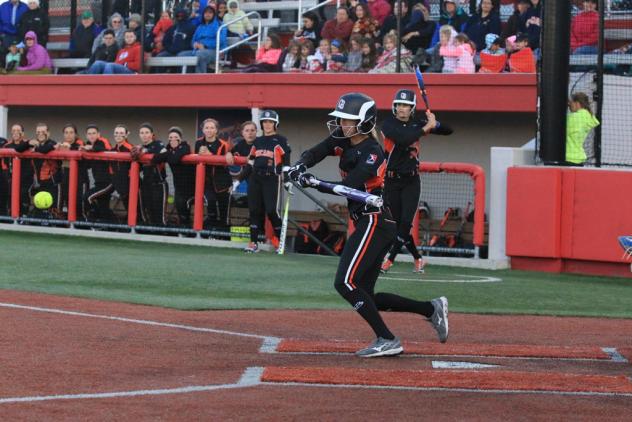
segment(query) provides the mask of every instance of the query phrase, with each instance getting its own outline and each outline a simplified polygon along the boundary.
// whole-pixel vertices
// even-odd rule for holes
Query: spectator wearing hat
[[[510,72],[515,73],[536,73],[536,65],[533,51],[529,46],[529,38],[527,34],[522,34],[517,36],[513,45],[511,54],[508,61]]]
[[[130,15],[128,22],[128,29],[133,30],[135,33],[137,40],[141,40],[142,20],[141,15],[137,13],[135,13]]]
[[[173,25],[168,29],[164,36],[163,41],[164,50],[157,55],[160,57],[171,56],[175,56],[179,53],[186,51],[190,51],[192,47],[192,39],[196,29],[195,25],[189,20],[187,11],[183,8],[179,8],[174,12],[175,21]]]
[[[100,26],[95,23],[94,17],[92,11],[86,10],[80,15],[80,22],[72,33],[70,41],[70,56],[73,58],[89,58],[92,53],[92,48],[95,40],[101,32]]]
[[[183,138],[183,132],[180,127],[174,126],[169,129],[168,134],[168,144],[158,154],[154,154],[151,163],[156,165],[160,163],[168,163],[172,173],[175,191],[174,195],[175,205],[179,220],[180,226],[189,227],[191,224],[191,212],[190,207],[191,201],[194,196],[195,180],[194,166],[182,164],[182,158],[191,153],[190,145]]]
[[[2,46],[6,48],[10,45],[12,41],[19,39],[19,25],[22,15],[28,11],[28,6],[24,3],[18,0],[9,0],[0,5],[0,37],[2,41]]]
[[[40,4],[39,0],[27,0],[28,10],[22,16],[19,23],[19,35],[20,39],[24,39],[25,34],[30,31],[33,31],[37,35],[39,44],[46,47],[48,39],[50,24],[48,14],[40,8]]]
[[[238,0],[228,0],[227,5],[228,9],[223,19],[223,22],[227,23],[237,19],[242,18],[241,20],[233,23],[228,26],[228,36],[234,36],[245,37],[245,36],[254,34],[254,27],[246,15],[244,11],[240,10]]]
[[[571,54],[598,54],[599,16],[597,9],[597,0],[585,0],[583,3],[583,11],[574,17],[571,24]]]
[[[327,21],[324,26],[321,32],[321,37],[329,40],[338,39],[348,41],[354,26],[354,22],[349,17],[349,12],[346,7],[339,7],[336,13],[336,17]]]
[[[341,40],[335,39],[331,41],[331,54],[329,59],[326,65],[326,72],[342,72],[345,64],[347,60],[345,43]]]
[[[499,34],[501,31],[501,21],[499,12],[494,6],[492,0],[482,0],[475,14],[470,17],[465,26],[465,32],[471,40],[475,43],[476,47],[479,52],[486,47],[485,41],[487,34]]]
[[[32,31],[28,31],[25,36],[26,56],[27,64],[24,66],[18,66],[16,71],[13,73],[20,74],[48,74],[52,73],[52,62],[46,49],[38,43],[37,35]]]
[[[8,72],[15,70],[20,64],[21,57],[23,53],[22,49],[18,48],[18,44],[17,40],[14,40],[9,47],[9,50],[5,58],[5,67],[4,69]]]
[[[478,73],[500,73],[504,71],[507,61],[507,56],[504,47],[504,42],[497,34],[486,34],[486,48],[480,52],[480,58],[481,66]]]
[[[125,35],[126,28],[124,24],[123,17],[119,13],[115,13],[110,16],[108,23],[108,29],[110,29],[114,32],[117,43],[119,47],[123,47],[125,44]],[[101,32],[96,38],[93,43],[92,52],[96,50],[98,46],[102,44],[102,40],[103,32]]]

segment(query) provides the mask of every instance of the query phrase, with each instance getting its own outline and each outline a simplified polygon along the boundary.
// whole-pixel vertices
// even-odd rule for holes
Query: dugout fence
[[[215,166],[228,166],[224,156],[190,154],[181,159],[183,165],[192,167],[191,179],[185,181],[191,188],[190,213],[193,217],[187,226],[176,219],[171,219],[164,225],[152,225],[143,214],[142,192],[142,166],[150,164],[153,154],[144,154],[137,161],[133,161],[130,154],[117,152],[55,151],[45,154],[30,152],[18,153],[10,149],[0,149],[0,160],[11,164],[4,171],[6,184],[0,187],[10,197],[8,215],[0,216],[0,220],[11,223],[66,227],[79,229],[85,228],[165,235],[206,236],[223,239],[246,238],[248,233],[232,232],[228,226],[222,230],[207,226],[205,220],[208,215],[206,193],[207,175]],[[414,219],[413,237],[419,249],[428,255],[445,256],[480,257],[480,250],[485,244],[486,223],[485,210],[485,174],[481,166],[465,163],[427,163],[420,164],[422,187],[419,210]],[[81,207],[80,176],[85,161],[102,162],[111,164],[124,163],[129,165],[128,192],[114,192],[109,206],[120,219],[111,221],[87,220],[82,217]],[[33,215],[33,205],[23,203],[25,197],[23,175],[24,166],[30,166],[33,159],[60,161],[66,175],[66,182],[54,186],[64,198],[63,207],[53,214]],[[169,172],[166,177],[170,195],[179,189],[174,183],[173,174]],[[235,165],[245,165],[247,160],[242,157],[235,157]],[[94,178],[91,173],[88,188],[95,188]],[[247,198],[246,192],[235,192],[237,197]],[[344,221],[349,217],[345,212],[337,212]],[[447,210],[452,211],[441,225]],[[268,239],[272,235],[271,230],[267,230]]]

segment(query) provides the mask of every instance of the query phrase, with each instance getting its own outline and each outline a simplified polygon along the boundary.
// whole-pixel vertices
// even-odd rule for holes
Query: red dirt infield
[[[369,417],[393,420],[502,420],[567,419],[572,415],[573,420],[632,420],[632,320],[450,314],[451,331],[448,343],[439,344],[429,324],[411,315],[387,314],[384,319],[403,340],[406,353],[397,358],[358,359],[351,352],[373,340],[367,326],[351,311],[223,311],[189,312],[145,306],[0,290],[0,419],[5,420],[254,420],[365,420]],[[431,369],[434,361],[496,364],[490,369]]]

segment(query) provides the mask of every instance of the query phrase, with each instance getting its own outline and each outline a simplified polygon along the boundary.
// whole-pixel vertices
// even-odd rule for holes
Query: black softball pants
[[[281,180],[280,176],[273,174],[268,174],[264,175],[253,173],[248,180],[248,203],[250,219],[250,236],[251,242],[258,242],[259,233],[264,230],[265,216],[267,216],[272,224],[277,238],[280,234],[282,222],[278,212],[279,206],[278,202],[280,195]]]
[[[419,259],[420,255],[415,245],[411,233],[412,223],[416,212],[417,212],[421,190],[421,184],[419,175],[399,178],[386,178],[385,182],[384,195],[386,202],[389,206],[394,219],[397,223],[397,236],[390,251],[389,260],[393,262],[400,251],[404,244],[415,259]]]

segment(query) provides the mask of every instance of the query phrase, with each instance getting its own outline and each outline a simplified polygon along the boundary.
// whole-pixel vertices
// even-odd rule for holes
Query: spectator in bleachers
[[[358,3],[355,7],[356,20],[353,26],[352,34],[357,34],[364,37],[373,38],[379,36],[379,24],[377,20],[372,17],[367,5],[363,3]]]
[[[174,25],[167,30],[163,39],[164,50],[158,54],[159,57],[174,56],[184,51],[191,50],[191,42],[196,29],[195,25],[188,19],[188,14],[185,9],[179,8],[174,12],[175,18]]]
[[[155,23],[159,18],[161,14],[162,8],[162,0],[132,0],[130,12],[133,14],[141,14],[142,10],[142,5],[141,1],[145,1],[145,21],[147,22],[151,21]]]
[[[470,17],[465,26],[465,32],[468,36],[476,45],[479,52],[486,47],[485,41],[487,34],[500,34],[501,30],[501,21],[499,13],[493,6],[492,0],[482,0],[475,14]]]
[[[193,0],[185,9],[188,13],[189,14],[189,18],[195,25],[199,24],[200,20],[200,14],[203,10],[203,8],[201,8],[201,2],[196,0]],[[178,8],[174,8],[175,11]],[[180,7],[185,7],[183,6],[177,6]]]
[[[347,41],[349,38],[353,29],[354,23],[349,17],[349,11],[344,7],[339,7],[336,13],[336,17],[327,21],[325,23],[321,32],[321,37],[329,40],[340,39]]]
[[[0,37],[2,41],[2,46],[6,48],[15,40],[20,40],[18,31],[20,20],[23,14],[28,11],[28,6],[24,3],[18,0],[9,0],[0,5]]]
[[[481,66],[478,73],[500,73],[504,71],[507,63],[507,56],[503,46],[504,44],[502,39],[497,34],[487,34],[486,39],[486,48],[480,52],[480,58]]]
[[[380,45],[380,41],[384,39],[387,34],[393,31],[397,31],[397,16],[400,9],[399,5],[400,1],[396,1],[393,5],[393,14],[388,16],[384,21],[380,28],[380,34],[376,45]],[[410,16],[408,8],[408,3],[405,1],[401,1],[401,13],[402,13],[400,21],[401,28],[405,27],[410,21]]]
[[[97,61],[102,61],[107,63],[111,63],[115,62],[117,56],[119,51],[119,47],[116,41],[114,33],[110,28],[104,31],[102,38],[103,42],[95,51],[90,57],[87,68],[89,68]]]
[[[152,164],[168,163],[173,176],[175,206],[178,216],[180,226],[187,227],[191,227],[191,214],[190,205],[194,196],[195,184],[195,168],[191,165],[181,164],[182,158],[192,153],[190,146],[186,141],[182,139],[182,129],[176,126],[169,128],[168,135],[168,142],[167,146],[152,158]],[[207,172],[211,171],[211,166],[208,166]]]
[[[112,3],[112,11],[111,9],[112,14],[119,14],[123,17],[128,17],[130,13],[129,2],[130,4],[129,0],[114,0]]]
[[[311,12],[305,12],[302,16],[302,27],[297,30],[294,35],[294,39],[309,39],[312,43],[312,47],[316,46],[320,41],[321,37],[320,35],[322,30],[320,26],[320,21],[318,17],[315,13],[310,11]]]
[[[362,53],[362,62],[360,70],[362,72],[368,72],[375,67],[377,60],[377,54],[375,42],[371,39],[364,38],[360,41]]]
[[[248,17],[245,17],[246,13],[240,9],[238,0],[230,0],[227,2],[228,10],[222,22],[227,23],[239,18],[244,18],[228,26],[228,37],[245,37],[254,33],[254,27]]]
[[[529,39],[526,34],[522,34],[516,37],[515,41],[511,47],[511,51],[508,62],[510,72],[515,73],[536,73],[536,63],[533,51],[529,46]]]
[[[530,46],[535,53],[537,58],[539,56],[540,40],[541,25],[542,9],[542,4],[540,0],[531,0],[532,7],[529,11],[529,16],[525,24],[526,28],[526,32],[529,37],[529,42]]]
[[[377,20],[380,26],[383,25],[385,20],[391,13],[391,7],[390,3],[386,0],[367,0],[367,4],[372,16]]]
[[[133,13],[135,14],[131,14],[128,20],[128,29],[134,31],[137,40],[141,41],[142,19],[140,14]]]
[[[114,32],[117,43],[119,47],[123,47],[125,44],[125,35],[126,28],[123,21],[123,17],[118,13],[113,13],[108,20],[107,29],[110,29]],[[95,39],[92,48],[92,52],[94,52],[98,46],[102,44],[103,31]]]
[[[24,39],[25,34],[30,31],[32,31],[37,35],[39,44],[45,47],[47,46],[50,24],[48,14],[40,8],[40,4],[39,0],[28,0],[27,5],[28,5],[28,9],[21,17],[19,24],[19,35],[20,39]]]
[[[585,0],[583,3],[583,11],[574,17],[571,24],[571,54],[598,54],[599,21],[599,14],[597,11],[597,0]]]
[[[26,54],[26,66],[18,66],[13,73],[16,74],[48,74],[52,73],[52,62],[47,50],[38,43],[37,36],[33,31],[28,31],[25,36]]]
[[[386,35],[385,34],[383,41],[384,51],[377,60],[375,67],[368,72],[370,73],[396,73],[397,51],[397,37],[396,33],[392,32]],[[410,51],[403,46],[402,45],[400,52],[401,67],[400,68],[402,73],[407,73],[412,72],[412,55]]]
[[[331,56],[331,42],[327,39],[323,38],[320,42],[313,55],[308,58],[309,65],[308,70],[315,73],[320,72],[325,72],[327,63]]]
[[[163,11],[159,20],[156,24],[152,29],[150,34],[151,40],[150,39],[151,52],[154,57],[164,50],[163,39],[165,34],[168,30],[173,24],[173,20],[171,18],[170,11]]]
[[[205,229],[222,228],[228,226],[228,209],[229,191],[232,184],[232,179],[226,166],[208,166],[206,171],[205,188],[205,197],[207,204],[207,215],[205,223]],[[229,165],[234,164],[234,158],[230,150],[230,146],[229,142],[218,137],[219,127],[219,121],[208,117],[202,124],[203,137],[199,138],[195,144],[195,154],[206,155],[225,156]]]
[[[220,0],[217,4],[216,11],[217,9],[217,16],[220,21],[223,22],[225,16],[228,11],[227,3],[224,1]]]
[[[514,13],[510,16],[502,33],[501,37],[505,39],[527,31],[526,23],[532,15],[531,9],[532,5],[530,0],[518,0],[515,5]]]
[[[282,69],[283,72],[288,72],[296,70],[300,67],[300,46],[298,41],[294,40],[290,40],[283,60]]]
[[[300,49],[299,64],[299,68],[301,71],[305,71],[309,70],[309,59],[314,53],[314,46],[311,40],[307,39],[300,40]]]
[[[271,33],[266,37],[262,46],[257,50],[255,63],[248,66],[241,71],[247,73],[268,72],[279,72],[281,68],[280,58],[283,51],[279,37],[275,34]]]
[[[450,25],[444,25],[439,29],[440,37],[440,41],[435,50],[439,56],[441,65],[439,68],[432,66],[432,71],[444,73],[454,73],[457,65],[457,57],[443,56],[440,53],[440,48],[449,46],[454,48],[454,39],[458,34],[454,28]],[[433,59],[433,65],[437,62]]]
[[[88,74],[132,74],[140,72],[141,47],[133,30],[127,30],[125,33],[125,46],[118,51],[114,64],[99,60],[95,61],[86,72]]]
[[[468,74],[475,73],[474,57],[476,50],[475,46],[463,32],[455,36],[451,41],[447,43],[441,42],[440,54],[444,59],[444,67],[443,72],[447,73]],[[452,61],[446,60],[451,58],[456,59],[453,71],[451,72],[446,72],[446,70],[452,70],[451,67],[446,69],[446,65]]]
[[[355,34],[350,37],[349,46],[349,51],[347,55],[347,60],[343,67],[344,71],[349,72],[357,72],[361,70],[362,64],[362,47],[361,45],[362,37],[356,34]]]
[[[347,59],[346,54],[346,48],[344,43],[342,40],[334,39],[331,43],[331,55],[327,63],[326,72],[342,72]]]
[[[5,58],[5,68],[4,68],[6,72],[10,72],[14,70],[19,66],[20,62],[23,52],[23,50],[18,48],[18,44],[17,40],[14,40],[9,47],[9,50]]]
[[[215,11],[212,7],[208,6],[204,10],[202,23],[198,26],[193,35],[191,42],[192,50],[183,51],[177,54],[179,56],[197,56],[198,60],[196,68],[196,73],[207,73],[209,64],[215,63],[216,53],[216,49],[222,49],[226,47],[226,28],[222,29],[220,35],[220,45],[216,46],[217,40],[217,34],[222,24],[217,17]]]
[[[421,49],[427,49],[430,45],[432,38],[437,26],[436,22],[432,21],[430,18],[428,9],[421,3],[416,3],[409,16],[408,22],[401,28],[402,41],[408,50],[414,53]]]
[[[441,6],[441,13],[439,21],[439,25],[437,25],[436,30],[431,43],[431,46],[435,45],[439,40],[439,35],[438,31],[441,26],[446,25],[452,26],[457,32],[457,33],[462,31],[469,17],[466,12],[464,12],[462,8],[458,6],[456,0],[444,0]]]
[[[80,17],[80,22],[72,33],[70,41],[70,57],[75,58],[89,58],[93,52],[92,48],[95,40],[101,32],[101,28],[95,22],[93,14],[91,11],[84,11]]]

